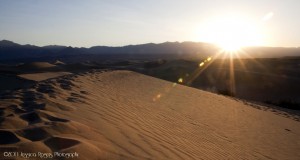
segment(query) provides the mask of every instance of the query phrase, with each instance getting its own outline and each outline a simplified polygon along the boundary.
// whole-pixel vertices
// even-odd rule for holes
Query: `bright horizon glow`
[[[300,23],[298,19],[300,2],[299,0],[253,0],[249,1],[233,0],[228,1],[220,0],[191,0],[187,1],[177,0],[155,0],[149,1],[131,0],[127,1],[121,0],[35,0],[0,0],[0,39],[10,40],[20,44],[30,44],[39,46],[52,45],[59,45],[79,47],[88,47],[100,45],[109,46],[121,46],[133,44],[172,42],[182,42],[186,41],[205,42],[210,40],[228,49],[235,49],[241,46],[250,45],[258,45],[278,47],[300,47],[300,33],[299,29]]]
[[[205,23],[199,28],[199,32],[198,39],[207,42],[216,44],[221,47],[225,51],[234,51],[238,50],[243,47],[248,46],[255,46],[264,45],[263,40],[263,35],[259,29],[258,25],[243,17],[238,17],[231,15],[232,16],[219,17],[212,19]]]

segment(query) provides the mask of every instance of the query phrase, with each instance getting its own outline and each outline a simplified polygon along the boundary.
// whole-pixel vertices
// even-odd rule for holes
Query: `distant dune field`
[[[62,76],[67,75],[72,73],[66,72],[46,72],[44,73],[37,73],[27,74],[23,74],[17,75],[20,77],[28,80],[39,81],[47,80],[48,79]]]
[[[277,110],[268,111],[260,110],[263,106],[255,106],[247,102],[187,87],[130,71],[91,71],[83,73],[68,75],[38,82],[31,88],[18,90],[10,94],[2,94],[0,100],[0,152],[17,151],[36,153],[51,153],[55,152],[64,153],[77,153],[75,159],[152,159],[156,160],[177,159],[181,160],[194,159],[300,159],[300,121],[294,121],[292,115],[281,116]]]

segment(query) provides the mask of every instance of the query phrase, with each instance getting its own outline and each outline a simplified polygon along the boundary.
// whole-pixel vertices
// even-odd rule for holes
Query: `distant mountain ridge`
[[[6,40],[2,40],[0,43],[0,60],[4,60],[21,59],[28,58],[51,57],[63,57],[72,55],[75,56],[79,55],[96,54],[102,54],[100,55],[108,54],[112,55],[113,54],[199,54],[208,55],[212,52],[217,49],[214,45],[208,43],[194,42],[181,42],[183,43],[175,42],[168,42],[157,44],[151,43],[136,45],[131,45],[119,47],[99,46],[95,46],[88,48],[76,48],[78,47],[52,45],[40,47],[31,45],[22,45]]]
[[[2,40],[0,43],[0,61],[15,60],[35,58],[59,58],[63,57],[92,55],[92,56],[99,55],[107,55],[111,56],[120,54],[127,55],[125,54],[136,55],[158,55],[162,54],[179,55],[197,55],[206,56],[213,55],[221,49],[214,45],[209,43],[197,42],[167,42],[155,44],[156,43],[151,43],[135,45],[130,45],[119,47],[99,46],[95,46],[88,48],[82,48],[67,46],[52,45],[46,46],[41,47],[27,44],[28,45],[22,45],[6,40]],[[248,47],[243,49],[253,57],[263,58],[266,57],[275,57],[296,56],[300,56],[300,48],[261,47]]]
[[[15,43],[11,41],[6,40],[2,40],[1,42],[0,40],[0,47],[7,47],[20,46],[20,44]]]

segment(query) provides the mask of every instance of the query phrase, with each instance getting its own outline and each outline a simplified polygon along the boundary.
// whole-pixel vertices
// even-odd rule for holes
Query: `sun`
[[[240,49],[245,46],[254,46],[262,44],[262,35],[257,24],[252,21],[248,20],[245,18],[234,16],[229,16],[225,17],[220,17],[212,19],[200,25],[199,29],[198,40],[217,44],[221,48],[225,51],[236,51]]]
[[[241,46],[238,42],[234,42],[228,41],[226,42],[218,43],[217,45],[223,50],[226,52],[235,52],[241,49],[242,45]]]

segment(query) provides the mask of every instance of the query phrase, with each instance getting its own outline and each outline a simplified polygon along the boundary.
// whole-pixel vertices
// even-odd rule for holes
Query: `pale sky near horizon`
[[[250,27],[254,26],[255,30],[255,34],[259,33],[260,41],[257,45],[285,47],[300,47],[300,0],[153,0],[149,1],[143,0],[0,0],[0,40],[5,39],[9,40],[22,44],[31,44],[41,46],[53,44],[81,47],[88,47],[97,45],[116,46],[121,46],[130,44],[155,43],[159,43],[169,41],[208,41],[210,35],[203,35],[214,31],[212,26],[216,25],[215,21],[221,21],[229,15],[244,20]],[[241,24],[241,32],[244,28]],[[226,40],[227,36],[222,38]]]

